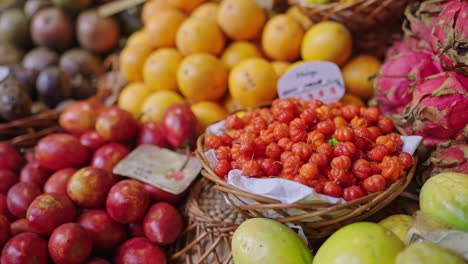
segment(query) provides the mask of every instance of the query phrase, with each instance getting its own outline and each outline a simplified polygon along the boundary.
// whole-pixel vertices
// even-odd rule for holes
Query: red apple
[[[94,258],[85,263],[88,264],[110,264],[110,262],[106,260],[99,258]]]
[[[167,148],[169,147],[169,142],[168,142],[160,125],[154,121],[150,121],[142,124],[140,130],[138,138],[138,145],[145,144],[152,144],[160,147]]]
[[[97,149],[106,144],[106,142],[97,132],[93,130],[94,131],[89,131],[81,135],[80,140],[81,144],[93,151],[97,150]]]
[[[57,264],[78,264],[82,263],[91,255],[92,247],[92,240],[90,234],[80,225],[76,223],[66,223],[56,228],[51,235],[48,244],[49,253],[53,261]]]
[[[114,106],[115,107],[110,107],[102,112],[99,116],[96,122],[96,131],[106,140],[115,142],[126,141],[133,138],[137,132],[138,128],[137,122],[133,115],[126,111]]]
[[[102,210],[90,210],[79,217],[78,223],[86,229],[92,238],[94,247],[101,249],[110,249],[114,248],[118,245],[125,239],[126,235],[126,231],[125,226],[112,220],[106,212]]]
[[[144,219],[143,223],[144,231],[145,235],[150,241],[159,245],[167,245],[175,241],[182,231],[183,223],[181,214],[173,206],[169,204],[164,202],[160,202],[153,205],[149,210]]]
[[[20,182],[11,187],[7,195],[7,205],[8,209],[13,216],[20,218],[25,218],[27,210],[29,206],[34,199],[41,194],[41,189],[37,184],[29,182]]]
[[[67,186],[68,182],[71,177],[77,170],[73,168],[66,168],[57,171],[49,177],[49,178],[45,184],[43,190],[44,188],[44,193],[56,193],[67,194]]]
[[[93,157],[91,161],[91,166],[107,170],[108,172],[112,172],[113,168],[125,157],[131,152],[128,149],[122,145],[117,143],[111,143],[101,147],[95,152]]]
[[[10,146],[5,144],[0,144],[0,169],[8,169],[14,171],[18,171],[19,169],[22,164],[23,160],[21,156],[18,152],[17,150]]]
[[[7,203],[7,199],[5,195],[4,194],[0,194],[0,215],[4,215],[10,218],[10,212],[8,210]]]
[[[126,223],[137,222],[142,219],[149,205],[149,195],[143,184],[135,180],[123,180],[114,185],[109,192],[106,202],[106,209],[110,216],[116,221],[122,223]]]
[[[166,264],[167,262],[166,257],[164,253],[159,247],[154,245],[146,238],[138,237],[129,240],[120,246],[116,253],[115,262],[117,264],[129,264],[133,263],[144,264]]]
[[[30,232],[40,234],[42,233],[38,230],[32,227],[31,226],[29,222],[24,218],[21,218],[11,223],[11,229],[12,235],[16,235],[21,233]]]
[[[55,193],[49,193],[47,194],[43,194],[39,196],[32,202],[27,211],[26,219],[28,220],[31,226],[46,235],[51,234],[54,229],[63,224],[74,220],[76,216],[76,209],[69,197],[63,194]]]
[[[196,139],[197,131],[197,118],[193,113],[188,105],[184,104],[172,104],[165,112],[161,124],[162,130],[168,141],[170,145],[174,148],[179,148],[185,145],[190,145]]]
[[[141,223],[130,223],[129,225],[130,233],[132,237],[144,237],[143,224]]]
[[[5,264],[27,263],[42,264],[49,264],[47,245],[47,241],[38,235],[30,232],[26,232],[17,235],[10,239],[3,248],[0,263]]]
[[[24,154],[24,156],[27,162],[32,162],[36,160],[35,157],[35,152],[31,151],[26,151]]]
[[[1,214],[0,215],[0,247],[1,249],[8,240],[11,235],[11,232],[10,223],[7,217]]]
[[[81,144],[77,138],[68,134],[62,134],[55,134],[45,137],[39,141],[36,147],[36,160],[44,167],[53,170],[57,170],[65,168],[81,166],[85,164],[88,161],[90,154],[87,148]]]
[[[0,169],[0,194],[7,194],[8,191],[11,187],[12,186],[18,182],[18,176],[12,171],[8,169]]]
[[[42,187],[48,179],[52,173],[53,172],[41,166],[37,161],[32,161],[34,162],[30,162],[21,170],[20,177],[20,181],[23,182],[31,182],[35,183],[39,186]]]
[[[105,170],[92,167],[86,167],[75,172],[69,180],[67,186],[67,194],[76,204],[82,207],[92,208],[101,207],[105,205],[107,194],[115,182],[113,175]]]
[[[174,204],[181,200],[185,196],[186,192],[184,192],[180,194],[173,194],[163,190],[155,186],[148,184],[144,184],[146,190],[149,192],[150,196],[152,202],[167,202],[173,204]]]
[[[66,108],[59,118],[59,123],[67,132],[80,135],[86,132],[94,129],[95,123],[99,114],[104,108],[104,106],[92,100],[87,100],[83,101],[79,101]]]

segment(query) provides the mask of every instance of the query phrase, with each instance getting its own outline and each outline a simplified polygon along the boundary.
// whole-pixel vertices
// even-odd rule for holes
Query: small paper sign
[[[344,81],[340,69],[335,63],[322,61],[318,61],[314,62],[307,62],[300,64],[284,74],[278,81],[278,92],[279,98],[283,98],[294,97],[309,100],[317,99],[325,103],[329,103],[337,101],[341,99],[345,92]]]
[[[162,148],[152,145],[145,144],[138,147],[134,150],[115,166],[113,173],[136,179],[152,185],[174,194],[179,194],[186,190],[200,172],[202,167],[200,163],[196,158],[178,153],[168,149]]]
[[[265,9],[270,10],[272,9],[274,5],[274,1],[272,0],[255,0],[256,3],[260,6]]]

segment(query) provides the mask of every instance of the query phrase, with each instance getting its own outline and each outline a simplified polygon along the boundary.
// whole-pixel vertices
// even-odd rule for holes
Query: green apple
[[[395,264],[439,264],[443,263],[450,264],[463,264],[465,263],[463,258],[450,250],[427,242],[418,242],[413,244],[412,244],[399,254],[397,257]]]
[[[391,231],[406,244],[408,244],[408,239],[407,241],[406,235],[408,231],[412,217],[407,215],[400,214],[396,215],[393,215],[388,217],[377,223]]]

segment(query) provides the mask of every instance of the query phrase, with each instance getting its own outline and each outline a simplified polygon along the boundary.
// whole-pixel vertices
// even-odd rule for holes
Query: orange
[[[192,12],[194,9],[204,2],[204,0],[164,0],[166,1],[170,4],[174,6],[183,10],[188,13]]]
[[[261,58],[262,54],[261,53],[255,44],[249,42],[243,41],[236,41],[229,45],[222,55],[221,59],[225,66],[229,69],[233,67],[241,61],[246,59],[256,57]]]
[[[122,91],[119,96],[118,101],[118,106],[123,109],[131,113],[136,117],[141,113],[141,108],[143,103],[147,97],[151,94],[151,90],[143,83],[137,82],[135,83],[131,83],[126,86]]]
[[[161,90],[171,90],[176,91],[178,90],[177,81],[177,71],[180,64],[183,59],[183,57],[180,52],[173,48],[161,48],[152,53],[147,59],[144,65],[143,72],[143,76],[144,82],[148,85],[150,89],[154,91]]]
[[[371,56],[365,55],[360,55],[353,58],[342,68],[342,72],[345,84],[346,90],[350,93],[360,97],[365,100],[371,98],[374,93],[373,85],[374,81],[373,79],[375,75],[380,71],[381,65],[380,61],[376,58]]]
[[[146,49],[137,47],[130,46],[123,49],[120,54],[119,61],[120,70],[124,76],[128,81],[142,81],[142,73],[143,65],[151,50]]]
[[[217,21],[224,32],[233,40],[251,40],[260,35],[266,20],[266,12],[253,0],[223,0],[219,7]]]
[[[283,14],[272,17],[266,24],[262,36],[262,46],[264,51],[270,59],[276,60],[291,61],[297,59],[300,55],[301,45],[304,34],[304,29],[292,18]]]
[[[229,93],[223,101],[223,104],[225,109],[227,112],[228,113],[232,113],[236,111],[240,110],[244,108],[239,102],[232,98],[232,97]]]
[[[141,110],[142,116],[141,120],[144,122],[151,121],[160,122],[165,112],[168,107],[174,104],[180,103],[184,103],[184,99],[177,93],[173,91],[165,90],[155,92],[148,96],[144,102]]]
[[[200,134],[204,132],[208,126],[218,121],[223,120],[226,116],[226,112],[224,108],[218,104],[213,102],[203,101],[192,105],[191,109],[197,118],[199,127],[198,129]]]
[[[233,68],[229,76],[229,90],[233,98],[244,106],[247,107],[252,107],[261,104],[270,102],[277,94],[277,80],[278,78],[272,65],[267,60],[256,58],[251,58],[241,62]]]
[[[196,53],[209,53],[214,55],[218,55],[223,51],[225,43],[225,38],[222,32],[216,23],[210,20],[195,17],[191,17],[183,23],[177,33],[176,39],[177,47],[183,55],[188,55]]]
[[[142,21],[146,24],[149,19],[158,12],[165,9],[169,8],[173,8],[174,7],[167,2],[168,1],[162,0],[149,0],[151,1],[147,1],[143,6],[142,11],[141,17],[142,15]]]
[[[145,26],[146,31],[148,35],[149,41],[153,47],[157,48],[160,47],[175,47],[176,34],[180,26],[186,18],[186,15],[181,11],[175,8],[167,8],[153,15],[147,22]]]
[[[343,97],[339,100],[344,104],[356,104],[361,106],[365,106],[365,105],[364,101],[360,98],[354,95],[347,93],[343,95]]]
[[[280,77],[287,71],[291,64],[287,62],[281,61],[275,61],[271,63],[278,77]]]
[[[199,6],[192,12],[191,17],[195,17],[205,19],[207,19],[216,23],[217,23],[217,17],[219,5],[220,4],[212,2],[208,2]]]
[[[342,66],[346,62],[350,55],[352,50],[352,37],[350,31],[340,23],[332,21],[325,21],[313,25],[306,33],[302,41],[301,54],[304,61],[330,61]]]
[[[126,43],[126,47],[135,47],[139,49],[140,49],[152,50],[152,47],[149,41],[147,33],[143,30],[139,30],[131,35],[128,39]]]
[[[287,69],[286,68],[286,72],[289,71],[299,65],[303,63],[305,63],[305,61],[301,60],[299,61],[297,61],[289,65]]]
[[[179,88],[182,94],[189,99],[200,101],[212,101],[220,99],[225,93],[227,89],[227,77],[228,73],[227,70],[219,59],[210,54],[204,53],[198,53],[186,57],[181,63],[178,70],[177,77]]]

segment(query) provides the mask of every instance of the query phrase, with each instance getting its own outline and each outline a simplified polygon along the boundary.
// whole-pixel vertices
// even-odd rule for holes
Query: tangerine
[[[180,64],[183,59],[182,54],[177,50],[173,48],[163,48],[157,50],[150,55],[147,59],[144,65],[143,70],[143,78],[144,82],[148,85],[150,89],[154,91],[163,90],[171,90],[176,91],[178,90],[177,79],[177,71]]]

